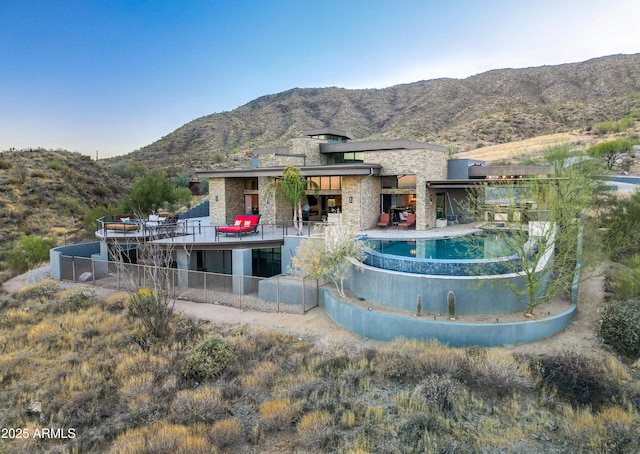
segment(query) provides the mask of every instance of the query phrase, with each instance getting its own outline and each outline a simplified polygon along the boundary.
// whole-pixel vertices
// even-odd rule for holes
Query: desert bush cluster
[[[502,348],[452,348],[434,341],[397,340],[371,349],[343,341],[297,337],[243,326],[212,325],[180,315],[173,318],[169,337],[139,343],[140,327],[128,313],[125,292],[100,299],[90,287],[77,287],[61,290],[49,280],[25,288],[19,295],[2,297],[0,313],[0,387],[5,405],[0,407],[0,418],[6,426],[34,429],[42,427],[74,428],[76,436],[71,439],[25,439],[0,442],[0,451],[15,452],[210,453],[274,451],[285,438],[292,452],[330,452],[353,453],[384,452],[492,453],[547,452],[638,452],[640,387],[628,367],[612,356],[608,358],[585,356],[566,351],[546,356],[516,355]],[[41,412],[27,411],[33,401],[41,404]]]

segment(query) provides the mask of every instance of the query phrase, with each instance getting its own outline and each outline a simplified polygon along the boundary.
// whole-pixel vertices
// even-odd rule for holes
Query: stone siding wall
[[[320,154],[319,149],[320,149],[319,144],[327,142],[323,140],[308,138],[295,138],[290,140],[291,148],[293,154],[303,154],[307,156],[304,161],[304,165],[308,166],[325,165],[327,164],[327,156]]]
[[[305,165],[305,158],[301,156],[295,156],[280,154],[259,154],[258,157],[258,167],[285,166],[294,166],[299,167]]]

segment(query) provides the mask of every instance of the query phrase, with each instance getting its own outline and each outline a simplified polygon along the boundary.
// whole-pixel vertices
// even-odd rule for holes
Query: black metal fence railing
[[[319,285],[318,280],[293,276],[283,275],[266,278],[251,276],[242,276],[168,268],[161,268],[164,278],[169,284],[172,295],[175,299],[206,303],[219,304],[237,308],[270,312],[283,312],[303,315],[311,309],[318,306]],[[61,256],[61,280],[81,283],[119,290],[130,290],[126,284],[133,282],[136,289],[153,287],[153,280],[157,278],[159,269],[152,266],[120,263],[89,258],[68,256]]]

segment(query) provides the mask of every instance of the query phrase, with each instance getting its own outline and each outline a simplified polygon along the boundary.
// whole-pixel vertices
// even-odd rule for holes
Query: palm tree
[[[297,235],[301,235],[303,230],[303,205],[307,203],[306,191],[310,189],[317,195],[319,191],[318,185],[314,182],[303,177],[300,169],[294,166],[289,166],[284,169],[282,179],[278,179],[272,183],[267,187],[267,191],[273,189],[281,193],[285,198],[293,210],[293,224]]]

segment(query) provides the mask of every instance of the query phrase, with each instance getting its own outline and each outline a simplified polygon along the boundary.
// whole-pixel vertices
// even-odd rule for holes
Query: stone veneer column
[[[243,180],[238,178],[209,178],[210,221],[212,225],[224,225],[232,222],[236,215],[244,213],[244,189]]]
[[[210,223],[213,225],[221,225],[226,224],[225,207],[224,199],[223,195],[225,191],[225,178],[209,178],[209,191],[210,213]]]
[[[380,178],[376,176],[342,176],[342,210],[346,222],[358,230],[374,228],[378,222],[380,211]]]
[[[258,177],[259,201],[259,212],[261,216],[261,222],[267,224],[274,224],[276,221],[276,214],[273,191],[267,191],[267,188],[274,179],[270,177]]]
[[[292,212],[288,202],[283,195],[274,189],[267,190],[270,184],[276,180],[272,177],[258,177],[259,193],[259,209],[261,216],[261,222],[275,224],[280,224],[292,220]]]

